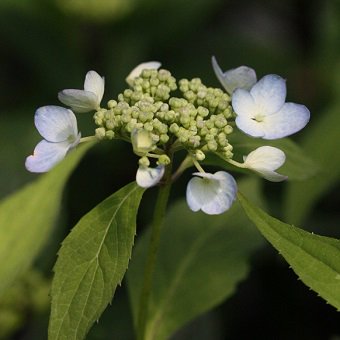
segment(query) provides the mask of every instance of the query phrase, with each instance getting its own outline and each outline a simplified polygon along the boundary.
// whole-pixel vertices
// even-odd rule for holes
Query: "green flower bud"
[[[173,123],[171,124],[169,129],[171,133],[176,134],[177,134],[180,128],[179,127],[177,123]]]
[[[164,154],[160,156],[157,162],[158,165],[166,165],[170,164],[171,161],[169,157],[165,154]]]
[[[115,135],[114,131],[110,130],[107,130],[105,134],[105,137],[110,140],[112,140],[115,136]]]
[[[112,119],[108,120],[106,120],[105,125],[107,129],[111,130],[115,128],[115,121]]]
[[[169,71],[162,69],[158,71],[158,79],[163,82],[167,81],[171,77],[171,73]]]
[[[112,109],[113,108],[117,106],[117,101],[113,100],[109,100],[107,104],[108,108]]]
[[[153,127],[154,128],[152,124],[153,123],[148,122],[144,124],[144,129],[150,132],[153,131]]]
[[[95,130],[95,135],[97,139],[101,140],[105,138],[105,134],[106,132],[105,128],[101,127],[96,129]]]
[[[161,134],[160,137],[159,141],[164,144],[166,144],[169,140],[169,136],[166,134]]]
[[[229,125],[227,125],[223,128],[223,132],[227,134],[231,134],[233,131],[233,127]]]
[[[217,141],[211,140],[207,143],[208,150],[209,149],[211,151],[216,151],[218,147],[217,143],[215,142]]]
[[[149,167],[150,163],[149,159],[145,156],[144,156],[140,158],[138,162],[140,166],[142,166]]]
[[[200,150],[196,150],[195,153],[195,158],[199,161],[203,161],[205,158],[205,156],[204,152]]]

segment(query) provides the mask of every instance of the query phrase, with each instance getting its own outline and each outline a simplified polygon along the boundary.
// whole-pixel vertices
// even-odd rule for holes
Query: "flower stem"
[[[137,324],[137,340],[145,340],[145,331],[149,308],[149,300],[152,289],[153,279],[160,239],[162,227],[164,223],[164,219],[172,182],[171,179],[171,164],[166,167],[163,184],[160,186],[156,203],[151,228],[151,236],[145,265],[143,283],[140,296]]]

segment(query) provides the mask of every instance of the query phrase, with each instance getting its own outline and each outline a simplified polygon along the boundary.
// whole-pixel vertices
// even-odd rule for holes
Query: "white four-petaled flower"
[[[284,152],[277,148],[269,146],[262,146],[249,153],[248,155],[243,157],[244,160],[243,167],[250,169],[260,174],[264,178],[268,180],[273,182],[277,182],[282,181],[289,178],[274,171],[280,168],[284,163],[286,158]]]
[[[40,134],[44,139],[36,145],[33,155],[26,158],[25,165],[28,171],[40,173],[48,171],[55,165],[63,159],[69,150],[77,145],[80,140],[80,133],[78,133],[77,122],[75,115],[71,110],[56,106],[45,106],[38,109],[35,114],[35,125]]]
[[[139,186],[144,188],[148,188],[153,186],[157,184],[162,178],[164,174],[165,168],[163,165],[160,165],[155,168],[148,167],[144,166],[139,166],[136,176],[136,181]]]
[[[254,137],[259,137],[270,140],[282,138],[292,134],[300,130],[308,123],[310,116],[309,110],[303,105],[292,103],[285,103],[286,93],[286,84],[284,79],[277,75],[267,75],[258,81],[249,91],[242,89],[236,89],[232,96],[232,105],[237,116],[235,121],[238,128],[247,134]]]
[[[154,69],[158,70],[161,65],[161,63],[157,61],[151,61],[149,62],[145,62],[140,64],[134,68],[126,78],[126,82],[131,86],[133,85],[133,82],[134,78],[138,77],[144,69]]]
[[[58,93],[58,97],[61,102],[68,106],[72,108],[74,112],[80,113],[87,112],[100,109],[100,105],[104,92],[104,77],[101,77],[97,72],[93,71],[89,71],[86,75],[84,83],[84,90],[72,89],[66,89]]]
[[[223,171],[219,171],[214,174],[197,172],[192,174],[200,177],[193,177],[188,183],[186,193],[186,197],[189,208],[193,211],[197,211],[202,210],[204,213],[212,215],[216,214],[220,214],[228,210],[231,206],[236,197],[237,189],[237,185],[235,179],[229,174]]]
[[[232,94],[235,90],[239,88],[248,90],[256,83],[257,79],[255,70],[251,68],[246,66],[242,66],[223,72],[217,62],[216,58],[213,55],[212,60],[212,65],[215,73],[222,85],[225,89],[227,93]]]

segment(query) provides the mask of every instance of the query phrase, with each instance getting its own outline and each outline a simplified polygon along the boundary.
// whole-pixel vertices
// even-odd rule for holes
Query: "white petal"
[[[241,66],[237,68],[229,70],[225,72],[222,71],[217,62],[215,57],[213,55],[212,59],[212,63],[214,71],[217,77],[227,92],[231,94],[238,88],[249,90],[257,81],[256,73],[253,69],[246,66]]]
[[[43,140],[37,144],[32,155],[26,158],[25,166],[28,171],[33,172],[39,173],[48,171],[59,162],[63,159],[70,148],[70,143],[66,142],[56,143],[51,143]]]
[[[236,196],[237,186],[233,177],[224,171],[219,171],[214,174],[202,173],[195,173],[193,174],[204,178],[199,178],[195,177],[190,180],[187,186],[186,196],[188,204],[191,210],[196,211],[201,210],[208,214],[221,214],[230,208]]]
[[[73,142],[78,136],[77,120],[73,112],[70,110],[57,106],[45,106],[38,109],[35,114],[35,125],[42,137],[44,137],[47,141],[52,142],[61,142],[69,140]]]
[[[286,85],[284,79],[277,75],[266,75],[255,84],[252,88],[250,92],[258,108],[258,112],[262,115],[269,115],[274,113],[278,111],[283,105],[285,101],[286,95]]]
[[[93,71],[89,71],[86,75],[84,85],[84,90],[87,91],[94,93],[97,97],[97,102],[98,106],[99,106],[103,96],[105,84],[104,77],[101,77],[97,72]]]
[[[142,63],[135,67],[126,78],[126,82],[131,86],[132,84],[132,80],[140,75],[143,70],[146,69],[154,69],[158,70],[161,65],[161,63],[157,61],[152,61],[148,62]]]
[[[266,116],[263,122],[263,126],[264,134],[263,138],[269,140],[273,139],[277,139],[285,137],[295,133],[302,129],[308,122],[310,118],[310,113],[308,109],[303,105],[292,103],[285,103],[281,109],[281,110],[274,114],[269,116]]]
[[[67,89],[58,93],[58,99],[64,104],[71,107],[75,112],[80,113],[88,112],[99,108],[100,100],[99,102],[96,94],[92,92],[81,90],[71,89]]]
[[[244,157],[244,166],[249,169],[253,170],[259,173],[263,177],[268,180],[275,182],[282,181],[288,178],[286,176],[279,174],[274,171],[280,167],[284,164],[286,158],[284,152],[277,148],[269,146],[262,146],[253,151]]]
[[[258,122],[255,120],[251,118],[241,116],[237,116],[235,120],[236,126],[245,133],[250,136],[255,137],[263,137],[265,133],[264,132],[263,123]]]
[[[254,116],[257,112],[258,108],[253,98],[248,91],[247,91],[243,89],[238,89],[236,90],[235,90],[232,96],[232,105],[234,110],[238,117],[239,116],[246,117],[249,119],[253,118]]]
[[[146,167],[140,166],[137,171],[136,177],[136,181],[139,186],[144,188],[148,188],[153,186],[157,184],[161,179],[164,175],[165,167],[160,165],[155,168]]]

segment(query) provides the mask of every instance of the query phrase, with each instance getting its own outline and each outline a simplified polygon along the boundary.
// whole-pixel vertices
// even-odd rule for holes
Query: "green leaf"
[[[77,339],[83,339],[92,325],[99,317],[113,297],[116,287],[120,284],[127,268],[131,254],[136,228],[136,216],[140,201],[144,190],[134,183],[130,183],[103,201],[82,218],[63,242],[55,268],[55,275],[52,285],[52,306],[49,329],[49,340],[62,339],[72,340]]]
[[[304,283],[316,292],[330,304],[340,310],[340,241],[332,238],[316,235],[280,221],[270,216],[260,209],[252,204],[243,196],[239,193],[239,200],[243,208],[250,219],[257,227],[264,236],[280,253],[290,265],[295,272]]]
[[[339,132],[337,127],[340,125],[340,117],[339,113],[340,107],[340,102],[338,105],[334,105],[329,111],[324,113],[317,123],[307,130],[304,138],[302,144],[306,152],[312,153],[315,160],[321,168],[317,176],[300,183],[289,183],[286,194],[285,201],[285,217],[291,223],[300,224],[310,211],[318,199],[340,179],[340,153],[338,149],[339,139]]]
[[[304,180],[313,176],[318,172],[318,165],[309,157],[307,152],[306,152],[291,140],[287,138],[276,140],[270,140],[256,139],[237,132],[230,141],[234,148],[233,152],[236,155],[243,156],[247,155],[258,147],[266,145],[275,147],[280,149],[286,154],[286,160],[283,166],[277,171],[281,174],[288,176],[289,181],[299,181]],[[250,171],[231,166],[225,161],[216,157],[212,158],[208,158],[206,162],[208,164],[221,166],[226,169],[245,173],[249,173]],[[242,159],[238,160],[242,162]]]
[[[153,288],[151,294],[149,313],[146,326],[146,340],[155,339],[159,340],[166,339],[177,330],[190,320],[212,308],[234,293],[238,283],[246,278],[249,271],[249,260],[252,253],[261,245],[263,241],[255,229],[250,224],[237,202],[228,213],[217,216],[210,216],[199,212],[195,214],[189,210],[185,201],[181,200],[172,206],[166,219],[161,238],[157,264],[155,270]],[[128,272],[128,285],[135,323],[136,321],[146,251],[148,244],[149,232],[137,242]],[[253,178],[244,182],[245,187],[259,197],[258,181]]]
[[[20,275],[29,267],[47,240],[51,231],[60,206],[60,202],[63,188],[69,176],[82,157],[92,144],[88,144],[80,146],[69,154],[64,161],[47,174],[41,175],[39,179],[3,200],[0,204],[0,238],[1,242],[0,253],[0,295]]]

